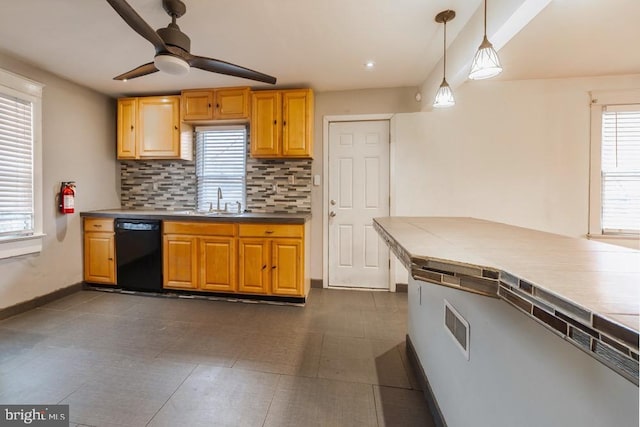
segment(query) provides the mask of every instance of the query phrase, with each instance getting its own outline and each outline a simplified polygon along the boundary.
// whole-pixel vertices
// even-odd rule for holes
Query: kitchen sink
[[[172,213],[179,215],[203,216],[235,216],[239,214],[233,212],[219,211],[203,211],[187,210],[182,211],[175,211]]]

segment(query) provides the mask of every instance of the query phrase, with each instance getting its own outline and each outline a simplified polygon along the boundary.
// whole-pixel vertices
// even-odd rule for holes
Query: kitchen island
[[[309,268],[309,214],[242,213],[178,211],[122,210],[121,209],[82,212],[84,228],[84,278],[86,283],[118,289],[143,290],[165,293],[271,300],[304,303],[310,289]],[[146,279],[153,276],[159,277],[153,281]]]
[[[640,297],[640,251],[470,218],[376,218],[374,225],[386,243],[410,272],[408,335],[408,347],[431,386],[432,395],[448,425],[581,425],[638,425],[638,321]],[[456,324],[451,334],[447,324]]]

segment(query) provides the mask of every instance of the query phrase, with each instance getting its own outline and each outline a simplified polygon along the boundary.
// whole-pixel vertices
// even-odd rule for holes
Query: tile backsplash
[[[121,169],[121,207],[132,209],[145,209],[190,210],[196,208],[196,188],[195,161],[161,160],[146,161],[136,160],[120,161]],[[311,168],[312,160],[308,159],[300,160],[256,159],[249,156],[249,147],[247,147],[246,209],[253,212],[268,213],[311,213],[311,191],[312,181]]]

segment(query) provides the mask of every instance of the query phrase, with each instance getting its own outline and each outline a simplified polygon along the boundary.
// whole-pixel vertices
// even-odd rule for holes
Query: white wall
[[[589,90],[611,90],[640,87],[640,74],[629,76],[543,80],[466,82],[456,93],[457,105],[452,108],[439,111],[395,115],[396,166],[396,215],[470,216],[572,236],[584,236],[588,230],[590,115]]]
[[[638,426],[638,387],[502,301],[411,280],[409,286],[409,334],[446,422],[449,427],[486,426],[498,427],[557,426],[569,427]],[[469,340],[470,360],[466,359],[443,326],[444,298],[469,322]],[[422,288],[421,305],[418,287]]]
[[[20,303],[82,281],[82,249],[80,211],[119,207],[119,171],[115,158],[115,100],[28,65],[0,52],[0,67],[44,84],[43,95],[43,133],[44,230],[45,236],[42,253],[0,260],[0,309]],[[60,181],[75,180],[77,184],[76,213],[72,215],[61,215],[56,212],[55,195],[59,189]]]

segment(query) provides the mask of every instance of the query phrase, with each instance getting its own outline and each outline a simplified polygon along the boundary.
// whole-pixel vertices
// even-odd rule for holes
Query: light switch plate
[[[313,180],[313,185],[316,186],[320,186],[321,182],[321,176],[319,175],[314,175]]]

